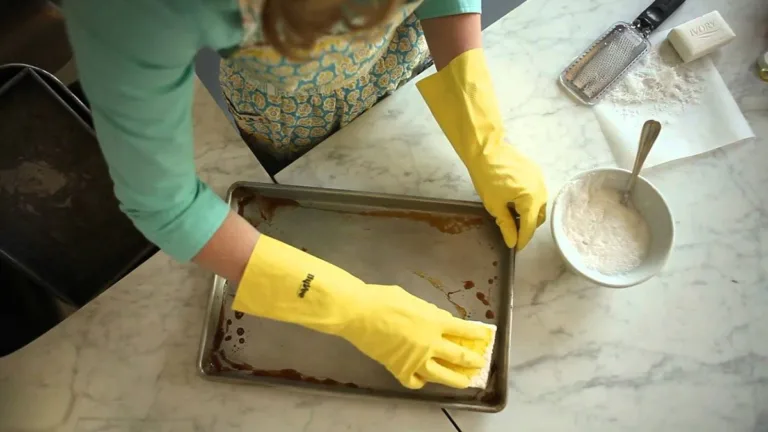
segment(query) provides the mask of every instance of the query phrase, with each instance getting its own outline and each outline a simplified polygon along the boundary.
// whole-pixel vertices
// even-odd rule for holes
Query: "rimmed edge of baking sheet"
[[[232,383],[253,384],[269,387],[281,387],[316,395],[334,395],[350,397],[363,396],[388,401],[401,401],[414,402],[451,409],[469,410],[490,413],[500,412],[506,407],[509,358],[509,350],[511,342],[512,306],[515,254],[514,250],[506,249],[500,264],[503,278],[501,282],[502,304],[509,304],[509,308],[502,307],[496,320],[497,330],[491,374],[496,374],[496,387],[489,398],[469,399],[422,394],[417,391],[395,391],[339,386],[324,386],[309,382],[264,376],[246,380],[231,372],[212,372],[210,368],[212,359],[211,350],[215,335],[218,330],[218,320],[224,300],[226,279],[214,275],[212,288],[207,305],[197,362],[197,368],[200,375],[207,379]],[[401,210],[427,211],[447,213],[486,214],[482,204],[475,202],[446,200],[386,194],[246,182],[237,182],[230,187],[227,196],[227,202],[233,210],[238,211],[239,204],[238,190],[245,189],[269,197],[295,199],[299,201],[304,197],[308,199],[325,197],[350,203],[365,201],[375,201],[376,206],[391,207]]]

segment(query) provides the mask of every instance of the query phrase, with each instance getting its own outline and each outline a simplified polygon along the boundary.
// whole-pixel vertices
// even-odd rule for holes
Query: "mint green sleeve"
[[[122,209],[147,238],[180,262],[190,260],[205,245],[222,223],[229,210],[227,205],[197,176],[195,168],[191,110],[194,78],[193,59],[203,41],[196,20],[188,17],[194,10],[195,0],[177,4],[172,1],[94,0],[66,0],[64,4],[64,11],[82,86],[91,105],[97,136],[114,184],[114,190]]]
[[[432,18],[470,13],[481,13],[481,0],[424,0],[422,4],[416,9],[415,13],[416,17],[422,20]]]

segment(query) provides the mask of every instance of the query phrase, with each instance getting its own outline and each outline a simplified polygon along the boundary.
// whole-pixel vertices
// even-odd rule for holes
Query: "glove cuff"
[[[477,155],[481,155],[503,142],[504,128],[484,54],[482,49],[476,48],[465,52],[455,58],[441,71],[420,81],[416,85],[438,124],[463,161],[469,166]]]
[[[342,269],[277,240],[262,234],[253,250],[238,288],[232,309],[249,314],[302,325],[326,333],[337,334],[356,314],[354,294],[364,283]]]

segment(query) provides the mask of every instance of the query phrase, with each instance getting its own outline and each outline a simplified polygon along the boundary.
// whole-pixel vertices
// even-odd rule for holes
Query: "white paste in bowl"
[[[627,272],[640,265],[647,255],[650,241],[650,229],[642,216],[630,203],[627,207],[620,203],[620,191],[604,184],[603,176],[588,176],[572,183],[566,191],[563,202],[564,208],[562,226],[567,238],[578,251],[586,266],[606,275],[613,275]]]

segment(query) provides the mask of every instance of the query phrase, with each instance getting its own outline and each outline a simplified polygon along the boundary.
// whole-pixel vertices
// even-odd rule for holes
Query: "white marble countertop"
[[[677,245],[663,275],[629,291],[597,288],[564,271],[545,227],[518,259],[509,405],[502,414],[451,413],[462,431],[661,430],[768,431],[768,204],[766,163],[768,155],[768,86],[756,80],[753,66],[756,56],[768,49],[768,5],[762,0],[690,0],[669,23],[675,24],[717,8],[740,36],[716,57],[716,63],[759,139],[650,171],[646,175],[668,196],[677,224]],[[0,359],[0,430],[115,431],[326,431],[330,430],[447,432],[455,430],[439,410],[378,402],[308,396],[274,389],[209,382],[197,376],[195,361],[211,276],[194,266],[178,264],[161,252],[57,327],[18,352]],[[568,100],[554,82],[560,69],[611,22],[632,17],[645,6],[646,0],[601,1],[531,0],[485,31],[485,44],[510,138],[544,167],[551,194],[573,173],[592,166],[613,164],[611,154],[591,111]],[[277,176],[279,182],[451,198],[476,199],[464,169],[438,129],[412,82]],[[236,180],[270,181],[203,87],[197,84],[195,97],[196,157],[202,176],[221,194]]]
[[[663,191],[674,213],[677,231],[675,249],[663,273],[641,286],[623,290],[599,288],[565,271],[545,225],[517,260],[509,406],[499,415],[451,412],[462,432],[599,430],[710,431],[768,431],[768,185],[768,85],[757,79],[754,66],[757,56],[768,49],[768,3],[763,0],[688,0],[663,28],[668,28],[717,8],[739,36],[714,56],[716,65],[755,132],[757,139],[649,170],[644,175]],[[562,68],[614,21],[631,19],[647,6],[649,0],[529,0],[483,33],[486,51],[510,139],[543,166],[551,196],[577,171],[615,163],[592,111],[567,99],[555,81]],[[281,183],[462,199],[477,199],[465,170],[436,125],[412,82],[276,176]]]
[[[207,381],[197,375],[196,361],[206,304],[211,289],[212,275],[190,264],[178,264],[161,251],[105,292],[50,331],[17,352],[0,359],[0,431],[108,431],[112,432],[269,431],[311,431],[345,430],[368,431],[413,430],[432,432],[447,432],[453,428],[441,410],[364,401],[321,398],[272,389]],[[237,180],[272,182],[199,81],[196,86],[194,113],[196,158],[200,175],[221,195]]]

